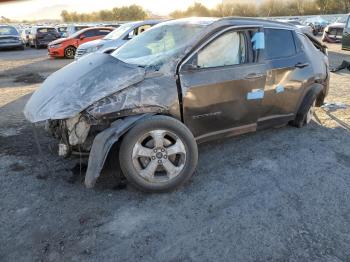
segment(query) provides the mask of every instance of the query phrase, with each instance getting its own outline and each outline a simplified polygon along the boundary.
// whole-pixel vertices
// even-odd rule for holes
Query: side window
[[[292,56],[296,54],[296,47],[294,41],[293,33],[291,30],[275,29],[265,29],[265,58],[268,60],[282,58],[284,58]]]
[[[144,32],[150,28],[151,28],[151,25],[145,25],[138,27],[136,30],[136,35],[138,35]]]
[[[98,34],[98,30],[94,29],[86,31],[82,34],[86,37],[86,38],[91,37],[97,36]]]
[[[99,29],[97,33],[97,35],[102,36],[100,35],[104,36],[110,33],[111,31],[112,30],[104,29]]]
[[[229,32],[220,36],[205,47],[198,53],[197,64],[199,68],[209,68],[214,67],[227,66],[240,64],[246,62],[246,46],[245,37],[243,33],[239,32]]]

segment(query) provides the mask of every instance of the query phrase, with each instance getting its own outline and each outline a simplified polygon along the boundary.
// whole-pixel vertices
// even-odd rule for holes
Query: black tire
[[[74,59],[76,50],[76,48],[72,46],[68,46],[64,51],[64,54],[66,58],[70,59]]]
[[[197,145],[193,136],[189,129],[181,122],[173,118],[166,116],[153,116],[140,121],[123,137],[119,153],[120,166],[127,180],[135,187],[145,192],[165,192],[173,190],[184,184],[184,183],[190,179],[194,172],[198,161],[198,152]],[[176,135],[180,139],[185,150],[185,158],[182,169],[175,177],[171,178],[167,181],[157,182],[148,181],[146,178],[142,177],[134,165],[133,158],[133,152],[135,144],[146,134],[155,130],[162,130],[170,132]],[[168,159],[170,162],[170,153]]]
[[[303,102],[300,107],[297,114],[295,119],[292,123],[292,125],[298,128],[301,128],[309,124],[308,115],[309,114],[311,109],[312,111],[315,106],[316,102],[316,97],[315,95],[310,93],[311,94],[306,95]]]

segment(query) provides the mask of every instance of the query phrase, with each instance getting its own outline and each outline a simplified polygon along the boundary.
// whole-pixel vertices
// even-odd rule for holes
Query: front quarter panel
[[[155,73],[151,73],[141,82],[125,89],[101,100],[96,102],[86,110],[91,115],[96,119],[107,118],[116,118],[124,116],[150,112],[171,115],[180,120],[181,118],[180,113],[179,102],[176,83],[176,79],[174,76]]]

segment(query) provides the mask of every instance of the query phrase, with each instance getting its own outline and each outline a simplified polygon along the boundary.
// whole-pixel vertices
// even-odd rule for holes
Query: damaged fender
[[[88,167],[85,178],[85,185],[87,188],[91,188],[95,186],[96,181],[100,175],[106,159],[111,148],[119,139],[119,138],[135,125],[135,123],[141,119],[142,119],[150,116],[154,114],[144,114],[140,115],[132,116],[120,119],[112,123],[110,127],[97,135],[94,140],[90,153],[88,163]]]

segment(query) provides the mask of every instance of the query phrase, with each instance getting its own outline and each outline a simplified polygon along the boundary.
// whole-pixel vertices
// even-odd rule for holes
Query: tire
[[[69,59],[74,59],[76,50],[76,48],[72,46],[68,46],[64,51],[64,56]]]
[[[166,116],[152,116],[137,123],[124,137],[122,141],[119,153],[120,166],[126,178],[130,184],[145,192],[165,192],[174,190],[190,179],[194,172],[198,161],[198,151],[196,142],[192,134],[184,124],[173,118]]]
[[[307,101],[304,103],[303,103],[298,112],[296,118],[293,122],[293,126],[295,126],[299,128],[301,128],[307,125],[311,122],[313,114],[314,114],[316,103],[316,97],[314,96],[310,98],[312,99],[305,99],[309,101]]]

